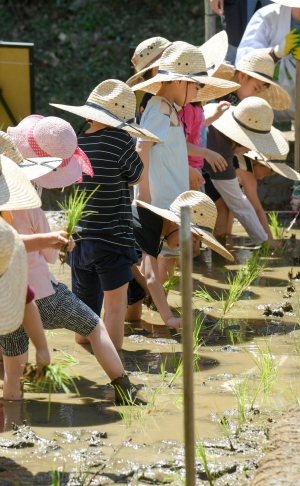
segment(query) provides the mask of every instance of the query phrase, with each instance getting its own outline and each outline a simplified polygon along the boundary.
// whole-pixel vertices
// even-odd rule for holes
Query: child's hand
[[[207,153],[205,154],[205,158],[212,168],[214,172],[220,171],[221,172],[225,170],[228,165],[225,159],[219,154],[211,150],[207,149]]]
[[[72,236],[71,236],[68,242],[67,250],[68,252],[72,252],[75,246],[75,242]]]
[[[206,184],[205,183],[205,181],[203,177],[199,171],[195,168],[191,167],[189,167],[189,174],[190,190],[192,190],[201,191],[200,187],[200,183]]]
[[[56,232],[52,232],[45,235],[47,239],[47,247],[53,249],[57,250],[61,250],[62,246],[65,245],[69,245],[71,238],[69,241],[67,238],[67,232],[65,231],[58,231]]]
[[[40,348],[36,350],[36,362],[37,366],[36,379],[40,376],[44,366],[49,365],[51,361],[51,359],[49,351],[47,347],[43,348]]]
[[[170,317],[165,321],[165,325],[168,327],[175,328],[173,329],[179,330],[181,328],[181,324],[182,322],[181,318],[177,318],[173,316],[171,317]]]
[[[216,108],[215,116],[216,116],[215,120],[217,120],[223,113],[229,109],[231,105],[230,102],[224,101],[220,101],[222,102],[219,102]]]

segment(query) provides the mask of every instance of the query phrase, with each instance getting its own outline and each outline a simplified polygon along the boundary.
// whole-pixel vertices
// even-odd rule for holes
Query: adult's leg
[[[256,213],[252,205],[245,195],[241,191],[237,178],[230,180],[213,180],[213,183],[218,191],[221,195],[228,208],[232,211],[234,215],[244,227],[248,234],[255,244],[260,244],[268,239],[268,236],[260,222]]]
[[[236,172],[239,178],[244,189],[244,192],[250,202],[254,208],[259,219],[266,233],[267,233],[269,242],[272,243],[274,242],[272,233],[269,226],[267,217],[258,197],[257,190],[257,182],[256,178],[253,173],[240,169],[236,169]]]
[[[104,318],[104,323],[110,338],[112,341],[116,349],[118,350],[122,349],[123,340],[124,336],[124,322],[127,306],[127,295],[128,283],[127,283],[116,289],[107,291],[106,289],[104,292],[104,309],[105,313]]]

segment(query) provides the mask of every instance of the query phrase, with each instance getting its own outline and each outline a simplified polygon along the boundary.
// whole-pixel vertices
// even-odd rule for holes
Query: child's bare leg
[[[0,361],[3,361],[3,356],[2,349],[0,346]]]
[[[81,335],[77,333],[75,333],[75,342],[79,344],[89,344],[89,342],[90,342],[88,338]]]
[[[104,319],[105,326],[112,341],[116,349],[120,350],[122,347],[124,335],[124,323],[127,306],[127,296],[128,282],[126,284],[116,289],[109,291],[104,291],[104,308],[105,312]]]
[[[158,264],[159,278],[162,284],[163,284],[168,280],[173,277],[174,273],[177,263],[178,259],[176,258],[159,258],[158,260]]]
[[[215,204],[217,208],[217,217],[215,226],[213,234],[217,239],[220,238],[226,238],[227,226],[228,222],[229,210],[227,206],[222,198],[219,198],[215,203]]]
[[[136,321],[141,319],[142,309],[143,299],[131,305],[128,305],[127,310],[125,317],[125,321]]]
[[[21,400],[22,396],[20,390],[20,378],[22,377],[25,364],[27,363],[28,357],[28,351],[23,354],[18,356],[10,357],[3,355],[4,369],[3,397],[4,400]]]
[[[92,332],[88,336],[88,342],[90,342],[95,356],[97,360],[112,381],[117,378],[121,376],[124,372],[124,368],[121,361],[117,351],[112,342],[103,321],[99,318],[99,322]],[[122,323],[122,329],[123,327],[123,321]]]
[[[231,235],[232,234],[232,230],[234,217],[233,213],[230,211],[229,212],[227,226],[226,234],[229,235]]]

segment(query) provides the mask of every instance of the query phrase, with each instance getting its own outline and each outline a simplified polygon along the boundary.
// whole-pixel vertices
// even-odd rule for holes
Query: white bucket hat
[[[27,158],[27,159],[23,157],[11,138],[7,133],[0,131],[0,153],[1,153],[17,164],[20,169],[22,169],[25,174],[30,181],[37,178],[45,175],[52,171],[55,171],[59,167],[63,160],[62,158],[50,157]]]
[[[198,48],[190,44],[180,41],[175,42],[164,51],[159,62],[159,69],[157,75],[150,79],[132,87],[133,91],[140,90],[145,91],[156,95],[160,88],[162,82],[179,80],[192,82],[205,85],[198,93],[196,101],[201,101],[218,98],[231,92],[237,89],[240,85],[232,82],[212,77],[213,69],[209,75],[205,59],[202,53],[202,48]]]
[[[289,150],[289,145],[280,131],[271,126],[274,118],[273,111],[269,104],[263,99],[256,97],[248,97],[243,100],[236,106],[232,106],[224,112],[224,114],[217,120],[213,122],[213,126],[222,133],[231,139],[250,150],[258,151],[271,158],[279,157],[287,154]],[[217,106],[217,104],[212,103],[206,106],[205,115]]]
[[[41,201],[35,189],[21,169],[20,170],[16,163],[3,155],[0,155],[0,211],[7,211],[29,209],[41,207]]]
[[[22,323],[24,314],[27,290],[28,274],[28,265],[27,254],[24,245],[17,232],[0,217],[0,246],[1,250],[0,255],[0,334],[5,335],[15,331]]]
[[[232,261],[234,260],[233,256],[214,238],[213,233],[217,216],[217,210],[215,205],[209,197],[201,192],[195,191],[186,191],[177,197],[173,203],[171,204],[169,209],[162,209],[142,201],[136,200],[139,205],[146,208],[168,220],[180,225],[181,225],[181,216],[180,212],[182,206],[190,206],[191,212],[191,231],[202,238],[201,239],[206,245],[226,258]]]
[[[155,142],[161,142],[161,140],[148,131],[133,122],[135,116],[136,104],[136,98],[131,88],[121,81],[112,79],[103,82],[96,87],[89,96],[84,106],[79,106],[63,105],[50,103],[50,105],[78,115],[84,118],[89,119],[126,131],[131,135]]]
[[[300,0],[270,0],[273,1],[275,3],[277,3],[284,6],[291,7],[291,8],[296,7],[300,8],[299,1]]]

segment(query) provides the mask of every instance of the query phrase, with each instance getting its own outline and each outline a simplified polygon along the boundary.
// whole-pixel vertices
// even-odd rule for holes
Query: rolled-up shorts
[[[159,255],[158,254],[158,258],[163,258],[168,259],[175,258],[179,259],[180,257],[181,251],[180,253],[180,248],[178,248],[170,249],[165,241],[163,243],[162,249]]]
[[[55,294],[35,301],[39,310],[44,329],[67,329],[75,332],[85,337],[91,333],[97,325],[99,321],[99,316],[95,313],[62,283],[56,285],[52,283]],[[3,351],[3,355],[8,356],[18,356],[25,353],[28,349],[29,338],[21,325],[17,330],[12,333],[0,337],[0,345]]]
[[[128,305],[132,305],[140,301],[141,300],[143,300],[146,295],[146,293],[139,283],[134,279],[132,279],[129,283],[127,295],[128,301]]]

